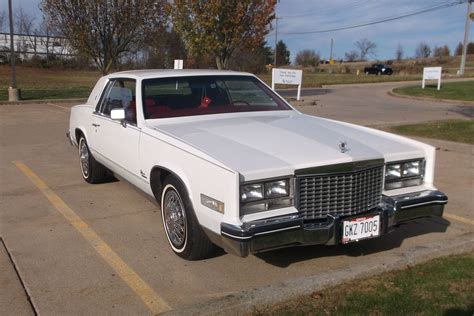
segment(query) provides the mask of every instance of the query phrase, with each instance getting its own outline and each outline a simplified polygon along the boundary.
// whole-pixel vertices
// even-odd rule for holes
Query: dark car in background
[[[393,73],[393,69],[383,64],[374,64],[369,67],[365,67],[364,69],[364,73],[367,75],[371,74],[380,75],[392,75]]]

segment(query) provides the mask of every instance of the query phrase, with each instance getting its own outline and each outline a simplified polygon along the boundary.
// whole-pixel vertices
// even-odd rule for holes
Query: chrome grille
[[[383,183],[383,165],[363,170],[345,173],[302,176],[297,176],[296,180],[298,199],[297,206],[300,213],[306,219],[315,219],[326,218],[328,214],[335,216],[353,215],[367,211],[375,207],[380,203],[381,199]]]

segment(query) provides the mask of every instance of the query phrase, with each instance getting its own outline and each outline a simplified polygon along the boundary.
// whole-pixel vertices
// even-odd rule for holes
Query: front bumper
[[[422,191],[393,197],[383,196],[381,204],[376,208],[356,216],[338,217],[329,217],[322,221],[306,221],[297,214],[290,215],[245,223],[241,226],[230,225],[225,223],[221,223],[221,237],[222,245],[226,251],[241,256],[246,256],[250,254],[284,247],[321,244],[332,245],[340,244],[342,237],[342,224],[344,219],[379,214],[381,219],[380,236],[388,233],[398,224],[419,218],[432,216],[442,217],[445,203],[449,200],[444,193],[437,191]]]
[[[69,130],[66,131],[66,136],[71,146],[75,146],[75,145],[71,137],[71,134]]]

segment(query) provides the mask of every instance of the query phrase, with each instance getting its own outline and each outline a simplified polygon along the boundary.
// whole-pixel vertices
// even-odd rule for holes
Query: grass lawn
[[[441,89],[438,91],[436,86],[432,85],[426,86],[425,89],[421,89],[421,84],[416,86],[403,87],[394,89],[395,93],[406,95],[422,97],[427,97],[439,99],[448,99],[470,101],[474,101],[474,81],[466,81],[464,82],[453,82],[442,84]]]
[[[395,126],[386,128],[386,130],[393,133],[405,135],[439,139],[470,144],[474,144],[474,120],[443,120],[445,121],[429,122],[427,123],[411,124]]]
[[[350,282],[273,306],[258,308],[253,315],[461,315],[472,316],[474,312],[474,253],[433,260],[423,264],[398,271],[387,273]]]
[[[95,83],[101,74],[96,71],[68,70],[46,69],[21,66],[17,66],[17,78],[18,86],[22,92],[22,99],[28,100],[41,99],[82,98],[87,98]],[[342,74],[314,73],[305,71],[303,78],[303,87],[319,87],[322,85],[355,83],[369,83],[394,81],[417,80],[422,78],[418,75],[368,76],[362,74],[359,76],[352,74]],[[10,83],[10,69],[8,65],[2,65],[0,68],[0,101],[9,99],[7,90]],[[271,74],[263,74],[258,76],[270,85],[271,83]],[[280,86],[283,88],[288,88],[292,86]]]
[[[26,100],[76,98],[87,98],[101,73],[94,71],[70,70],[57,70],[18,66],[17,69],[17,86],[21,89],[22,99]],[[8,99],[8,89],[10,82],[10,69],[8,65],[1,65],[0,70],[0,101]]]
[[[22,91],[22,98],[27,100],[42,99],[75,98],[87,98],[97,79],[101,76],[98,71],[63,69],[65,70],[55,69],[34,68],[22,65],[17,65],[17,78],[18,86]],[[362,83],[388,82],[414,80],[421,80],[421,75],[414,75],[410,74],[402,75],[398,74],[390,76],[379,76],[362,74],[358,76],[352,73],[339,73],[317,72],[303,71],[303,87],[320,87],[324,85]],[[0,100],[7,100],[8,96],[7,90],[10,83],[10,67],[7,65],[0,65]],[[271,85],[271,74],[262,74],[258,76],[267,83]],[[277,86],[277,88],[292,88],[287,85],[283,86]],[[355,68],[363,68],[362,64]],[[443,92],[445,87],[451,84],[447,84],[443,86]],[[327,68],[328,65],[323,65]]]

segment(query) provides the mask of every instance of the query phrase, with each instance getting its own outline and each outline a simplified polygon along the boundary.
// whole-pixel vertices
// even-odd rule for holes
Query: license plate
[[[357,241],[364,239],[371,238],[379,236],[380,232],[380,216],[378,215],[373,216],[356,218],[347,221],[343,221],[342,243],[347,243]]]

